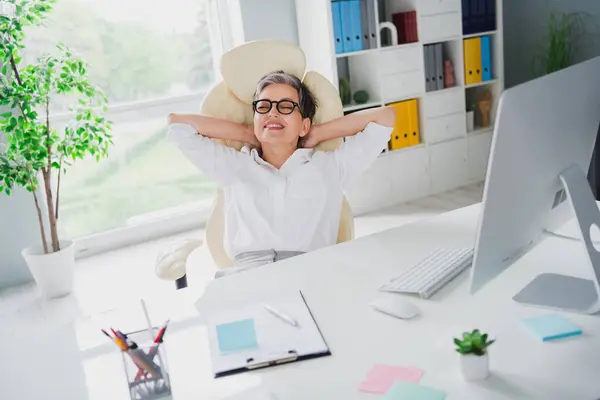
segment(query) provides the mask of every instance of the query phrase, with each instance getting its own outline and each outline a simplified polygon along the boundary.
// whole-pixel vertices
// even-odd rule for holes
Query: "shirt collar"
[[[293,169],[300,165],[307,163],[311,158],[314,152],[314,149],[309,149],[301,148],[294,151],[294,152],[281,168],[280,171],[285,170],[292,168]],[[256,148],[251,148],[245,145],[240,151],[244,153],[249,154],[252,158],[257,164],[274,168],[273,166],[261,158]]]

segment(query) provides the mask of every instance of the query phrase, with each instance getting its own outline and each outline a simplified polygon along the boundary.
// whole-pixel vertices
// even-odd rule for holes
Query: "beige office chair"
[[[201,106],[200,114],[246,124],[253,125],[253,115],[252,102],[256,86],[261,77],[272,71],[281,70],[299,77],[312,90],[318,105],[314,123],[319,124],[343,116],[343,107],[338,93],[332,83],[319,73],[312,71],[306,71],[306,56],[299,47],[285,42],[274,40],[262,40],[243,44],[225,53],[221,59],[221,70],[222,80],[213,87],[206,95]],[[226,268],[232,265],[233,261],[226,252],[223,245],[225,219],[223,193],[219,188],[214,202],[212,212],[207,222],[205,240],[215,264],[220,268]],[[337,239],[338,243],[354,239],[354,220],[348,201],[344,197]],[[162,274],[164,279],[178,279],[185,280],[185,268],[180,267],[186,263],[179,259],[178,267]],[[342,143],[342,138],[318,144],[317,151],[331,151]],[[240,150],[245,143],[221,141],[225,145]],[[168,266],[163,266],[166,271]],[[157,271],[160,277],[159,267]]]

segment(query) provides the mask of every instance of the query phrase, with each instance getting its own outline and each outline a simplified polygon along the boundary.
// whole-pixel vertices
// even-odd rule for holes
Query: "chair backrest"
[[[274,70],[282,70],[300,77],[313,93],[319,105],[315,117],[315,123],[322,123],[343,116],[343,107],[338,92],[330,81],[315,71],[305,71],[306,65],[305,55],[299,47],[285,42],[273,40],[262,40],[243,44],[225,53],[221,59],[221,74],[223,79],[208,92],[202,103],[200,113],[204,115],[228,120],[249,125],[253,124],[253,112],[251,104],[256,86],[261,77]],[[225,250],[223,244],[225,223],[223,190],[218,189],[212,211],[206,226],[206,243],[213,259],[219,268],[226,268],[234,263]],[[344,196],[340,220],[337,243],[354,239],[354,219],[349,203]],[[342,143],[341,138],[319,144],[316,150],[326,151],[335,149]],[[245,143],[221,141],[225,145],[240,150]]]

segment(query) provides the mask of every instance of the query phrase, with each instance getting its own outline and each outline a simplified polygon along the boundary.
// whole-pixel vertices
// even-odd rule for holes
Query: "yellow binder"
[[[406,146],[407,144],[405,136],[407,133],[408,122],[407,119],[407,109],[406,102],[398,102],[390,104],[390,105],[396,108],[396,119],[393,131],[392,131],[390,143],[390,150],[397,150],[402,148]]]
[[[420,131],[419,122],[418,103],[417,99],[412,99],[407,102],[408,112],[408,132],[409,136],[407,145],[411,146],[420,144]]]
[[[464,39],[464,53],[465,75],[465,84],[467,85],[482,82],[481,49],[481,39],[477,37]]]

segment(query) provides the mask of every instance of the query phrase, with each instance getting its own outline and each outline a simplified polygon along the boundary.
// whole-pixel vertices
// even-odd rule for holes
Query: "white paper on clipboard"
[[[217,377],[247,371],[255,367],[261,367],[266,363],[273,365],[280,363],[298,361],[308,358],[330,355],[330,351],[311,313],[301,292],[297,291],[287,295],[280,295],[269,298],[264,298],[252,303],[245,303],[212,311],[207,317],[207,323],[213,374]],[[248,318],[253,319],[258,347],[224,354],[220,353],[217,333],[217,325],[243,320]],[[297,327],[285,323],[265,309],[263,304],[267,304],[286,314],[299,323]]]

